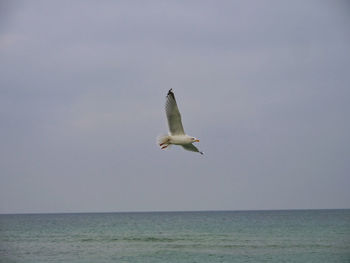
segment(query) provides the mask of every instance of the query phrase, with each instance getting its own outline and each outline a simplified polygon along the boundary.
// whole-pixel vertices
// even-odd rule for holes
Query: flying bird
[[[181,119],[181,115],[178,108],[173,91],[170,89],[166,97],[166,102],[165,106],[167,119],[168,123],[169,131],[168,135],[159,136],[157,141],[161,149],[165,149],[173,145],[178,145],[182,146],[186,150],[196,152],[203,154],[203,152],[199,151],[197,147],[192,144],[200,141],[196,138],[185,134]]]

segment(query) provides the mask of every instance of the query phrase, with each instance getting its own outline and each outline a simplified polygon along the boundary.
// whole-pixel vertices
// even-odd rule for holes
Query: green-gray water
[[[248,211],[194,212],[128,213],[55,214],[11,215],[0,215],[0,262],[31,262],[35,263],[48,262],[170,262],[330,262],[350,262],[350,210],[294,210],[292,211]]]

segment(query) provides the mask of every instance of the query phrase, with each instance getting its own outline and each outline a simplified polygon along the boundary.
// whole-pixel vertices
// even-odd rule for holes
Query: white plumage
[[[165,149],[172,145],[180,145],[186,150],[196,152],[203,154],[203,152],[199,151],[196,146],[193,145],[194,142],[198,142],[200,141],[196,138],[185,134],[181,119],[181,115],[178,108],[174,94],[171,88],[168,92],[166,99],[166,103],[165,107],[169,130],[169,133],[170,134],[158,137],[158,143],[161,149]]]

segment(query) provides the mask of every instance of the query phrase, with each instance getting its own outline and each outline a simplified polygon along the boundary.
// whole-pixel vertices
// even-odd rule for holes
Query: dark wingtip
[[[173,92],[171,88],[168,92],[167,96],[169,96],[170,95],[175,101],[175,97]]]

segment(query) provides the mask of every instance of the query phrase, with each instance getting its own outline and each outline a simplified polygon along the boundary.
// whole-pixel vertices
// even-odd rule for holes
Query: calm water
[[[51,214],[21,215],[0,215],[0,262],[46,262],[186,262],[346,262],[350,262],[350,210],[308,210],[304,211],[255,211],[233,212],[185,212],[141,213]]]

